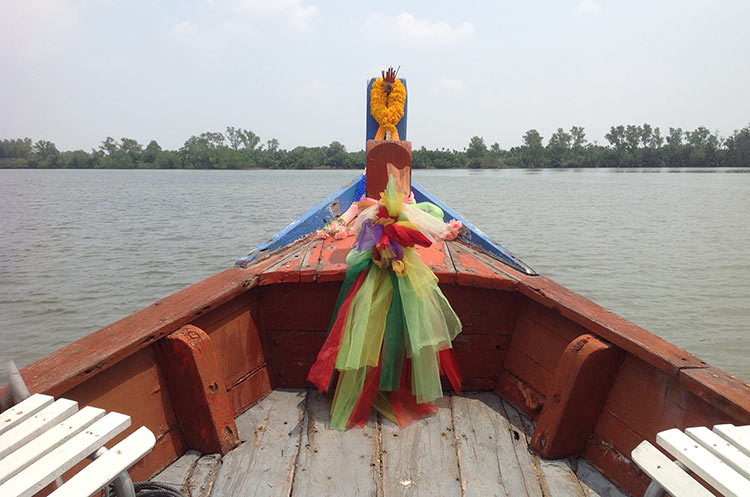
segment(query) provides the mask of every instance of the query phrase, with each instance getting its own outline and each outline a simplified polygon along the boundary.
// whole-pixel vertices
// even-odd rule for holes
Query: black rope
[[[137,497],[185,497],[185,494],[182,493],[177,486],[158,482],[135,482],[133,485]],[[118,497],[110,484],[105,488],[104,497]]]

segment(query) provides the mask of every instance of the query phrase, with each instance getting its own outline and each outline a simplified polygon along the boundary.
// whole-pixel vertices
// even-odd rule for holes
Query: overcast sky
[[[692,130],[701,124],[723,136],[750,124],[750,0],[661,0],[437,1],[217,0],[187,1],[127,0],[0,0],[0,138],[50,139],[62,150],[97,148],[106,136],[134,138],[144,145],[154,138],[165,148],[177,149],[192,135],[233,126],[252,130],[265,141],[276,137],[283,148],[326,145],[335,140],[354,151],[364,147],[365,81],[389,65],[400,66],[409,90],[408,137],[415,147],[463,149],[475,134],[506,149],[519,144],[526,129],[537,128],[546,140],[557,127],[584,126],[589,140],[603,142],[610,125],[651,123],[666,132],[669,126]]]

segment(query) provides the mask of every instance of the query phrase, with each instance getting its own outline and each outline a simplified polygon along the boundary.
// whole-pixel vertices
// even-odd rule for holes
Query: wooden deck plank
[[[178,488],[185,493],[187,482],[197,461],[200,457],[200,453],[194,450],[189,450],[169,466],[152,478],[152,481],[172,485]]]
[[[255,406],[238,417],[236,421],[242,445],[225,456],[211,495],[218,497],[224,496],[247,497],[286,497],[290,494],[301,436],[304,411],[305,393],[300,391],[275,390]]]
[[[546,460],[537,456],[534,452],[530,452],[532,462],[538,469],[539,480],[543,493],[547,497],[554,497],[560,495],[574,497],[583,497],[586,493],[578,478],[573,467],[574,463],[569,459]],[[530,441],[535,428],[534,424],[528,417],[521,415],[520,419],[527,441]]]
[[[524,418],[515,408],[502,399],[502,404],[505,411],[506,418],[510,424],[513,446],[522,474],[527,493],[529,497],[542,497],[543,493],[539,479],[539,470],[535,464],[535,457],[530,454],[528,450],[528,437],[530,434],[524,426]]]
[[[331,401],[314,391],[309,391],[307,401],[307,406],[302,436],[302,440],[293,487],[292,497],[345,496],[352,497],[376,495],[380,478],[379,457],[379,428],[376,420],[371,419],[363,429],[352,429],[345,432],[329,429]]]
[[[461,493],[455,437],[453,431],[449,398],[443,398],[436,401],[439,409],[437,414],[420,420],[403,429],[388,421],[384,421],[381,429],[383,474],[383,497],[440,495],[444,497],[459,497]]]
[[[300,268],[300,282],[311,282],[315,280],[317,276],[317,270],[323,246],[323,240],[320,238],[316,238],[307,245],[307,250],[301,261]]]
[[[321,250],[317,271],[317,281],[321,282],[334,281],[343,281],[346,269],[346,257],[350,250],[353,240],[349,238],[339,239],[339,240],[329,237],[324,240]]]
[[[186,494],[191,497],[210,497],[213,487],[217,479],[222,463],[222,457],[218,454],[213,454],[200,457],[196,462],[186,483]]]
[[[475,286],[485,288],[491,288],[509,291],[515,290],[518,284],[517,280],[508,278],[507,273],[499,271],[485,263],[486,262],[478,257],[479,252],[473,247],[460,240],[445,242],[456,270],[455,280],[458,285],[465,286]]]
[[[300,270],[304,257],[308,250],[308,245],[312,240],[305,240],[295,245],[291,246],[289,250],[277,261],[262,271],[259,276],[259,284],[264,285],[280,283],[292,283],[300,281]]]
[[[528,439],[533,429],[532,422],[491,391],[448,397],[438,401],[438,414],[421,420],[402,430],[389,421],[374,418],[363,428],[341,432],[328,429],[330,400],[314,392],[277,390],[236,420],[243,444],[220,460],[217,455],[199,457],[195,454],[185,455],[153,480],[181,485],[192,496],[250,495],[296,497],[323,495],[336,496],[376,496],[380,497],[430,495],[452,496],[547,497],[559,496],[624,497],[623,493],[584,460],[541,461],[528,451]]]
[[[445,242],[441,241],[437,241],[428,247],[415,246],[415,250],[422,260],[435,274],[438,278],[440,283],[454,283],[456,279],[456,269]]]
[[[576,474],[584,491],[585,495],[592,497],[628,497],[620,490],[585,459],[580,458],[576,460],[577,467]]]
[[[501,399],[493,393],[485,392],[452,397],[454,423],[458,458],[461,470],[461,482],[464,497],[503,496],[523,496],[527,494],[521,467],[515,453],[512,440],[513,430],[505,416]]]
[[[536,459],[541,471],[541,476],[540,480],[545,496],[554,497],[558,496],[575,497],[584,497],[585,493],[568,459],[546,460],[539,458]]]

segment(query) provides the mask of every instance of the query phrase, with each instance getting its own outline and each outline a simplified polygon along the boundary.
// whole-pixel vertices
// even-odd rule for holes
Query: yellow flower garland
[[[391,94],[387,94],[384,87],[382,78],[377,78],[373,83],[370,98],[370,110],[371,114],[379,125],[375,138],[377,140],[385,139],[387,132],[390,132],[391,140],[399,140],[399,138],[396,126],[404,114],[404,107],[406,99],[406,90],[402,82],[396,78]]]

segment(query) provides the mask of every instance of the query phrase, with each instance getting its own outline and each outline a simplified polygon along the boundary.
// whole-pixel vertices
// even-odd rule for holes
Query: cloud
[[[463,80],[455,78],[442,78],[430,87],[429,92],[436,94],[444,94],[448,93],[459,94],[463,94],[467,91],[468,87],[466,83]]]
[[[67,40],[76,33],[79,22],[79,9],[64,0],[25,0],[23,1],[4,1],[0,3],[0,54],[27,63],[33,63],[62,48]]]
[[[465,21],[455,26],[445,22],[437,22],[426,19],[416,19],[412,14],[404,12],[391,20],[391,28],[394,34],[405,40],[423,44],[429,44],[448,45],[473,39],[476,37],[475,27],[471,22]]]
[[[314,18],[316,18],[319,12],[318,6],[312,5],[304,5],[302,0],[235,0],[232,5],[232,10],[242,15],[246,16],[255,22],[262,22],[270,20],[276,20],[280,21],[294,31],[306,31],[309,27]]]
[[[601,4],[594,0],[583,0],[576,8],[576,13],[583,15],[597,15],[601,12],[602,8]]]
[[[182,41],[187,41],[194,40],[198,35],[198,30],[191,22],[187,21],[181,21],[171,27],[169,32],[171,36]]]
[[[307,81],[306,80],[292,88],[292,94],[296,97],[307,100],[308,99],[318,98],[319,99],[324,96],[333,94],[333,88],[329,85],[317,79]]]

